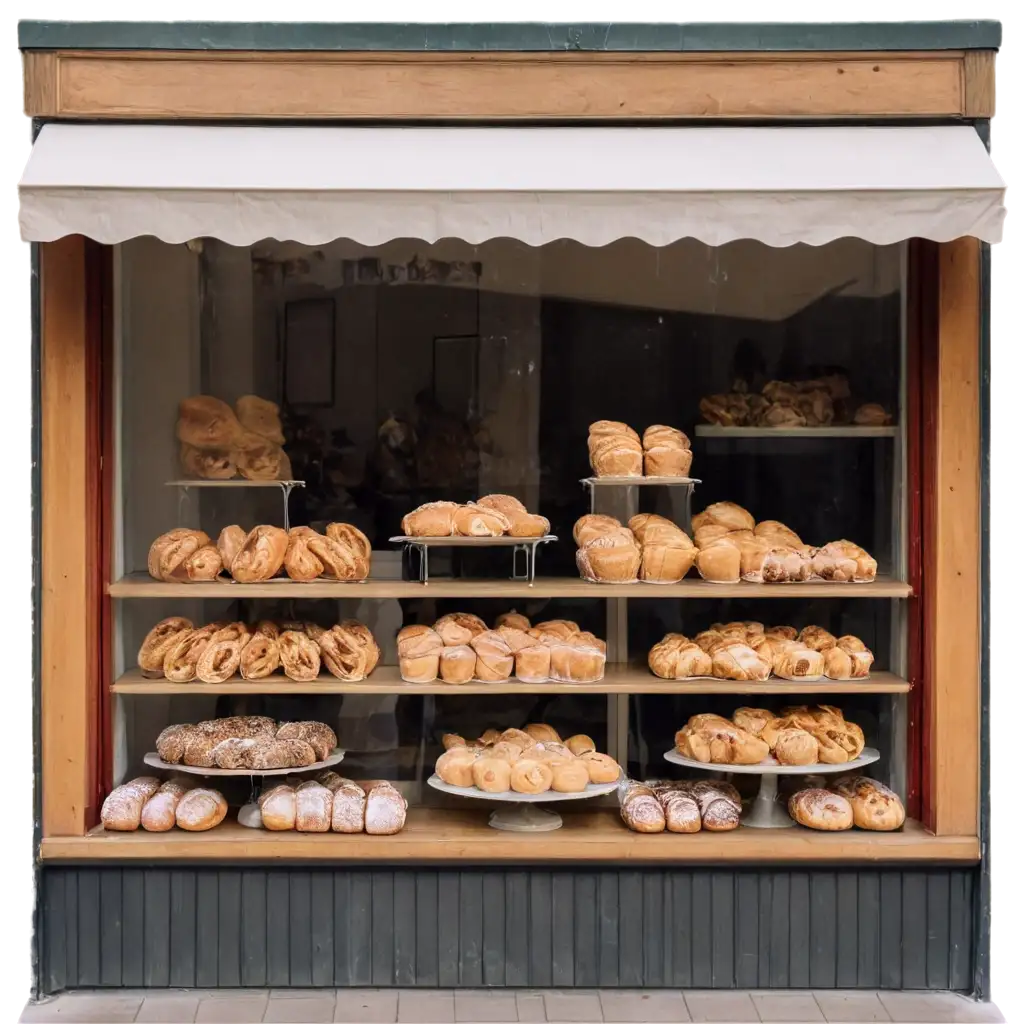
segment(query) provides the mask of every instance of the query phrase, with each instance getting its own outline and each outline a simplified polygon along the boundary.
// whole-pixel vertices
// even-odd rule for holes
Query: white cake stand
[[[784,828],[796,825],[786,810],[777,803],[778,779],[779,775],[820,775],[838,773],[855,770],[879,760],[880,754],[877,749],[865,747],[860,755],[853,760],[840,764],[782,765],[770,757],[755,765],[741,765],[706,763],[685,757],[674,750],[665,753],[664,758],[671,763],[691,768],[735,774],[756,774],[761,776],[760,790],[751,807],[743,817],[743,824],[748,827],[765,828]]]
[[[456,796],[502,802],[511,806],[492,811],[489,820],[490,826],[498,829],[519,832],[544,832],[556,830],[562,826],[562,818],[558,813],[540,808],[537,804],[593,798],[613,792],[618,786],[618,781],[608,783],[588,784],[583,792],[567,793],[550,790],[540,794],[524,794],[511,791],[500,793],[490,793],[471,787],[458,787],[445,782],[435,773],[427,781],[432,788]]]

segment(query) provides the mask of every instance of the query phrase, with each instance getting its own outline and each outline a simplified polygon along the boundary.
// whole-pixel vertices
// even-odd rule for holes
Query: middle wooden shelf
[[[295,682],[280,674],[252,681],[236,678],[220,683],[176,683],[161,679],[148,679],[137,669],[129,670],[111,685],[111,692],[136,695],[157,694],[195,695],[200,694],[394,694],[412,695],[505,694],[515,693],[638,694],[690,693],[695,694],[795,694],[816,695],[862,693],[900,693],[909,691],[911,683],[890,672],[874,671],[868,679],[837,681],[823,678],[810,683],[774,678],[764,682],[744,682],[726,679],[698,679],[664,680],[655,676],[642,666],[612,664],[608,666],[603,679],[595,683],[542,682],[528,683],[512,679],[501,682],[451,684],[438,680],[428,683],[403,682],[396,666],[379,666],[369,678],[358,682],[347,682],[327,675],[310,682]]]

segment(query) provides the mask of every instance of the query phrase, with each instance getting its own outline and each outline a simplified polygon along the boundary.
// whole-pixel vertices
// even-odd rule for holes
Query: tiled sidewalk
[[[20,1020],[34,1024],[120,1024],[133,1021],[154,1024],[324,1024],[343,1021],[352,1024],[479,1024],[494,1022],[610,1022],[723,1022],[727,1024],[802,1024],[806,1022],[884,1022],[932,1024],[1004,1021],[994,1005],[976,1003],[959,995],[900,992],[711,991],[543,990],[296,990],[200,990],[77,992],[27,1006]]]

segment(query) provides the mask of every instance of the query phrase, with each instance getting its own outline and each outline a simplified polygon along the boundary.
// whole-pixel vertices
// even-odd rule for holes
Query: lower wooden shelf
[[[977,837],[932,835],[916,822],[909,820],[902,831],[889,833],[854,830],[827,834],[802,828],[771,830],[740,828],[731,832],[637,834],[625,828],[616,810],[560,811],[565,825],[554,833],[526,834],[498,831],[487,826],[487,809],[458,810],[411,808],[405,828],[394,836],[384,836],[271,832],[244,828],[231,819],[205,834],[182,831],[112,833],[97,829],[82,837],[53,837],[42,839],[40,854],[43,860],[108,861],[324,861],[464,863],[469,862],[541,863],[560,862],[698,863],[867,862],[976,862],[981,855]]]
[[[535,693],[607,694],[611,693],[780,694],[901,693],[911,689],[907,681],[889,672],[876,672],[867,680],[835,681],[826,679],[805,683],[774,678],[764,682],[740,682],[729,680],[664,680],[654,676],[645,666],[613,665],[606,670],[604,679],[596,683],[526,683],[513,679],[498,683],[447,684],[443,682],[411,683],[403,681],[396,666],[379,666],[368,679],[358,682],[345,682],[328,675],[306,683],[295,682],[279,674],[261,680],[247,681],[237,678],[220,683],[179,683],[144,678],[139,669],[129,670],[111,685],[111,692],[136,695],[155,694],[193,695],[198,694],[383,694],[428,695]]]

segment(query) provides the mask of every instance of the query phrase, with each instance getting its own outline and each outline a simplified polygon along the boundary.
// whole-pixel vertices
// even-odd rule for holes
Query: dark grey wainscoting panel
[[[978,894],[977,869],[736,870],[720,869],[431,869],[137,866],[50,866],[42,869],[40,990],[48,993],[81,987],[485,987],[899,988],[968,990],[972,986],[975,956],[972,921]]]

